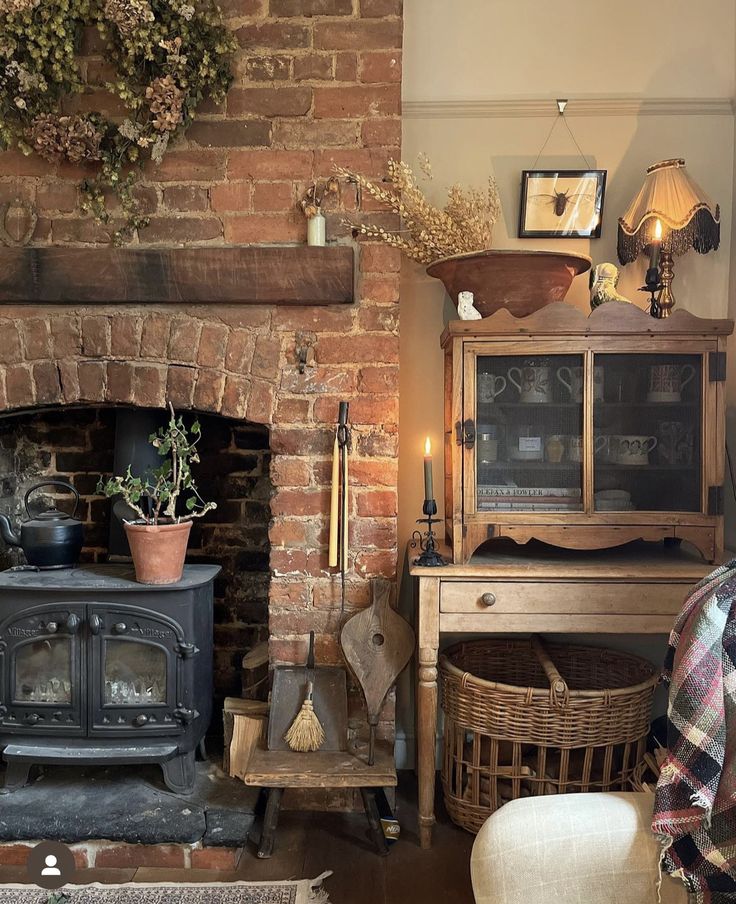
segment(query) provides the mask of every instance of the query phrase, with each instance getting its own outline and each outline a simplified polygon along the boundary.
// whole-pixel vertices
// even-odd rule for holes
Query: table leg
[[[381,824],[380,816],[376,799],[377,789],[373,788],[361,788],[361,794],[372,837],[378,853],[382,856],[388,855],[388,845],[385,838]]]
[[[283,792],[283,788],[270,788],[268,794],[268,798],[264,815],[260,841],[257,853],[258,858],[265,859],[271,857],[274,848],[275,834],[278,822],[281,800]]]
[[[419,830],[420,846],[425,849],[431,847],[432,828],[435,822],[434,808],[437,705],[438,701],[437,668],[439,637],[439,580],[434,578],[419,578],[417,625],[418,658],[416,711],[417,715],[417,755]]]

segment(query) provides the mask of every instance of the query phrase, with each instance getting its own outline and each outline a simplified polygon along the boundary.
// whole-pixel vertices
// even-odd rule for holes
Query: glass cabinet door
[[[476,410],[475,479],[476,511],[480,513],[495,512],[578,512],[583,510],[582,487],[583,453],[583,355],[479,355],[476,359],[475,388]]]
[[[667,512],[698,512],[702,510],[702,466],[701,443],[702,405],[702,359],[700,355],[656,354],[597,354],[594,366],[594,512],[662,511]]]

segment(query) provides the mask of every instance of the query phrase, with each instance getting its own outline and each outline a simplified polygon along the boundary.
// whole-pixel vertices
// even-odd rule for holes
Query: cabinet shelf
[[[594,402],[596,410],[603,409],[626,409],[634,407],[639,408],[670,410],[684,408],[694,408],[698,406],[698,402],[685,401],[673,402],[637,401],[634,400],[630,401],[617,401],[613,402],[601,401]]]
[[[486,413],[496,410],[525,411],[530,412],[568,410],[582,410],[583,406],[581,402],[558,402],[536,403],[494,401],[496,402],[478,402],[477,409]],[[629,409],[633,407],[639,408],[669,410],[698,407],[698,403],[691,401],[667,402],[659,402],[643,400],[611,401],[602,401],[598,400],[594,402],[596,410],[605,409]]]
[[[646,471],[699,471],[699,464],[682,465],[664,464],[657,464],[629,465],[614,463],[596,463],[595,470],[629,471],[639,473]]]
[[[479,471],[508,470],[526,470],[567,471],[572,470],[581,471],[583,465],[578,462],[551,462],[536,460],[530,460],[528,461],[501,461],[487,464],[479,463],[478,467]]]
[[[508,410],[520,410],[528,412],[536,412],[542,410],[572,410],[576,409],[582,412],[582,403],[578,402],[559,402],[535,403],[513,402],[496,401],[494,402],[478,402],[478,409],[484,411],[501,409]]]
[[[583,463],[577,462],[552,462],[532,460],[528,461],[501,461],[488,464],[478,463],[478,471],[485,473],[496,470],[506,471],[511,470],[577,471],[581,471]],[[700,466],[696,463],[687,465],[665,464],[644,464],[640,465],[611,463],[595,463],[595,470],[629,471],[639,473],[646,471],[697,471]]]

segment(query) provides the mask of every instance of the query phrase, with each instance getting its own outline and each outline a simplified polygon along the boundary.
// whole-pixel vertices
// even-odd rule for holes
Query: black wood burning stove
[[[0,574],[0,744],[7,767],[5,791],[24,786],[32,763],[85,764],[102,762],[110,764],[156,762],[161,765],[166,785],[176,793],[193,791],[195,756],[209,724],[212,705],[213,582],[220,569],[209,565],[187,566],[180,583],[160,587],[135,583],[131,565],[94,566],[51,572],[12,570]]]

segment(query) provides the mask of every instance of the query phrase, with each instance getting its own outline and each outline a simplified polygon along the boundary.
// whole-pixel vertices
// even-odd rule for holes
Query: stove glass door
[[[16,649],[13,698],[13,703],[45,703],[70,705],[72,701],[72,667],[71,638],[67,636],[52,636],[41,640],[29,641]]]
[[[161,648],[144,642],[112,639],[108,638],[105,642],[104,671],[104,705],[137,706],[148,704],[165,704],[167,697],[167,655]]]
[[[84,605],[60,608],[49,606],[40,607],[12,617],[0,627],[3,643],[0,647],[1,718],[3,730],[74,733],[85,728],[80,700],[84,653],[81,634],[84,615]]]
[[[136,606],[91,604],[88,608],[88,620],[91,637],[90,693],[89,698],[91,735],[112,736],[132,732],[159,735],[180,733],[183,726],[178,714],[184,706],[181,687],[187,665],[181,654],[184,637],[182,627],[166,617]]]

